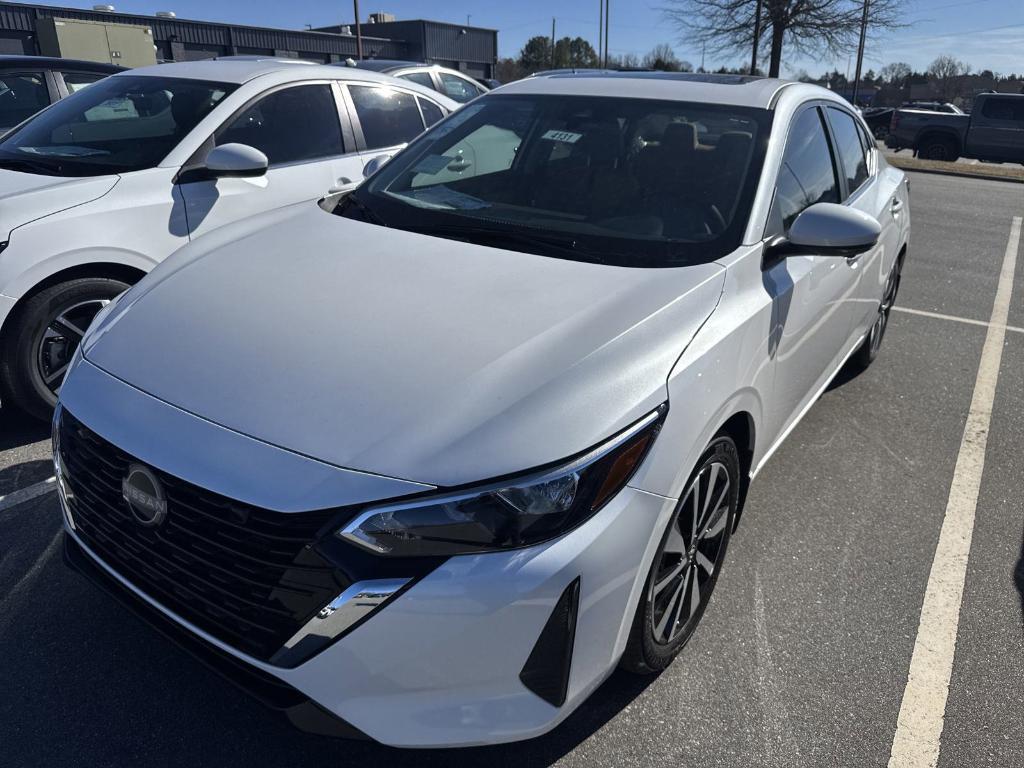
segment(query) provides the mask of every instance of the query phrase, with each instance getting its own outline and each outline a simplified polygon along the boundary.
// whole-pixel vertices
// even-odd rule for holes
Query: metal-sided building
[[[277,55],[327,62],[343,60],[357,55],[356,37],[346,28],[339,26],[315,30],[292,30],[180,19],[166,12],[151,16],[100,10],[92,10],[3,2],[0,6],[0,54],[35,55],[71,55],[63,52],[42,49],[51,43],[46,28],[56,20],[95,22],[111,25],[131,25],[150,29],[156,61],[194,60],[230,55]],[[364,55],[368,57],[438,62],[480,77],[492,77],[497,55],[497,33],[493,30],[419,20],[362,25]]]

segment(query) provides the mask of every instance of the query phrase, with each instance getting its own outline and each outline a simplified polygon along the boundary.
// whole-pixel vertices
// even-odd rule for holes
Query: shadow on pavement
[[[1024,533],[1022,533],[1022,537],[1021,552],[1014,571],[1014,583],[1019,593],[1021,604],[1021,611],[1022,625],[1024,625]]]
[[[0,409],[0,452],[43,440],[49,437],[50,431],[49,424],[41,420],[33,418],[11,408]]]
[[[44,480],[53,475],[53,463],[48,459],[36,459],[12,465],[0,469],[0,495],[4,495],[27,487]]]

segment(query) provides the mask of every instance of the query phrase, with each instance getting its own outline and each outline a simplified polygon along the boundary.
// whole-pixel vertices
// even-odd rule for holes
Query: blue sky
[[[899,59],[921,70],[939,54],[949,53],[970,63],[975,70],[986,69],[1002,72],[1024,72],[1024,0],[906,0],[908,28],[868,41],[865,68],[877,68]],[[582,36],[596,43],[599,0],[520,0],[500,3],[493,0],[379,0],[375,5],[365,0],[360,5],[364,17],[373,11],[388,11],[401,18],[423,18],[466,23],[499,29],[499,54],[514,56],[529,37],[540,34],[550,35],[552,13],[556,18],[557,36]],[[178,17],[291,28],[352,22],[352,5],[346,0],[215,0],[111,0],[120,11],[149,14],[164,9],[176,10]],[[664,23],[659,8],[672,0],[612,0],[610,47],[613,54],[632,52],[641,55],[662,41],[672,44],[680,57],[699,65],[701,52],[680,41],[681,33]],[[832,66],[845,72],[850,57],[844,53],[831,60],[784,59],[784,73],[803,68],[815,75]],[[90,8],[92,2],[43,2],[47,4]],[[740,64],[742,56],[733,61],[707,60],[707,66]]]

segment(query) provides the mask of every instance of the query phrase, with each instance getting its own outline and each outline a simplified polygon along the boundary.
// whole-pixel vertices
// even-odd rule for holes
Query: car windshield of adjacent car
[[[156,166],[237,85],[196,80],[147,76],[116,76],[107,78],[77,92],[42,112],[0,140],[0,167],[31,173],[60,176],[91,176],[132,171]]]
[[[632,98],[494,94],[466,106],[413,143],[338,207],[337,213],[391,227],[542,255],[636,267],[667,267],[712,261],[740,245],[759,177],[772,117],[766,109]]]

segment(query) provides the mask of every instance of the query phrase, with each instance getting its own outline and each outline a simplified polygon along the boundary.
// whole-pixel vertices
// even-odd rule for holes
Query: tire
[[[851,357],[851,363],[859,370],[866,370],[878,356],[887,326],[891,310],[896,300],[901,279],[903,259],[902,254],[893,266],[887,281],[874,323],[861,345]]]
[[[4,405],[10,402],[27,413],[42,419],[49,419],[56,403],[64,371],[94,315],[109,301],[130,287],[119,280],[103,278],[80,278],[48,287],[29,297],[18,307],[5,334],[0,352],[0,380],[4,385]]]
[[[951,138],[939,136],[926,137],[919,146],[917,152],[918,156],[924,159],[952,162],[958,159],[959,155],[958,147],[955,141]]]
[[[738,507],[740,484],[740,464],[737,448],[730,437],[722,435],[715,438],[705,451],[689,479],[685,490],[662,537],[644,587],[620,667],[637,674],[652,674],[664,670],[682,649],[693,634],[707,606],[721,570]],[[700,525],[694,526],[695,512]]]

